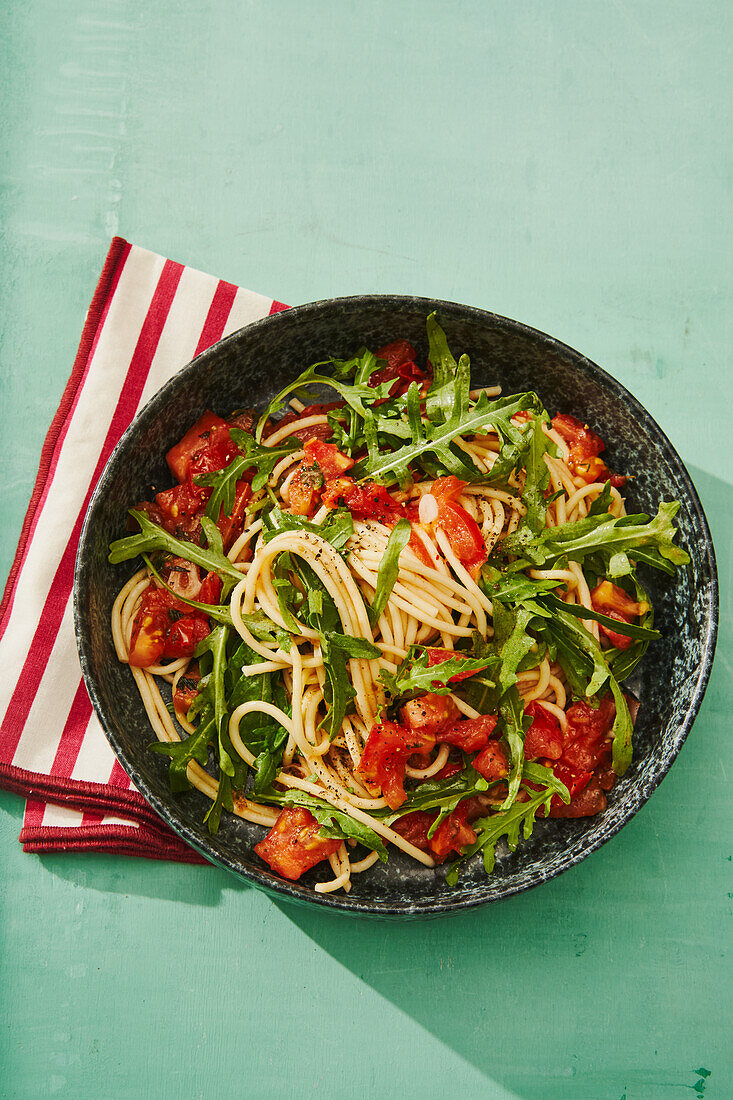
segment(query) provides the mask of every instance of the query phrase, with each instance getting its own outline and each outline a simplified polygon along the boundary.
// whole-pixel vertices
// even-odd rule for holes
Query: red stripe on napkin
[[[57,636],[61,621],[72,589],[76,551],[85,515],[93,490],[120,435],[133,418],[177,286],[183,272],[183,266],[168,260],[164,267],[139,338],[94,474],[93,481],[86,494],[52,584],[20,677],[0,730],[0,740],[14,752]]]
[[[221,338],[235,298],[238,288],[231,283],[220,281],[218,285],[197,346],[193,356],[197,356]]]
[[[76,546],[91,493],[115,444],[139,407],[151,376],[159,386],[193,357],[235,328],[287,307],[280,303],[194,271],[114,238],[86,319],[71,376],[43,446],[39,471],[0,608],[0,653],[4,660],[5,684],[0,683],[0,712],[7,706],[0,728],[0,785],[27,796],[26,818],[20,838],[26,851],[96,850],[205,863],[163,823],[135,789],[117,761],[110,769],[110,753],[80,677],[72,700],[54,711],[54,675],[60,675],[58,696],[69,701],[69,673],[77,659],[69,612]],[[40,523],[46,536],[53,529],[55,561],[45,558],[33,539]],[[76,450],[80,447],[80,471],[95,468],[89,484],[72,482]],[[109,394],[109,410],[94,422],[97,394]],[[25,639],[21,647],[1,644],[9,622],[13,624],[12,637]],[[52,760],[47,772],[32,770],[35,761]],[[177,318],[162,335],[174,305]],[[53,810],[54,804],[67,807],[72,813]]]
[[[23,525],[19,542],[0,605],[0,640],[4,634],[19,572],[34,530],[38,514],[48,493],[58,443],[63,441],[63,435],[88,367],[92,349],[112,300],[131,246],[121,238],[115,237],[111,244],[100,279],[88,311],[80,344],[69,379],[43,445],[38,473]]]

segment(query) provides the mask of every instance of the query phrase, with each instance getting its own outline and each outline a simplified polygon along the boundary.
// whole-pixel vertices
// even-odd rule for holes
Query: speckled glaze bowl
[[[178,834],[211,860],[280,897],[358,915],[409,917],[436,915],[496,901],[545,882],[583,859],[616,834],[644,803],[671,766],[697,714],[709,676],[716,638],[718,598],[713,544],[700,501],[682,461],[658,425],[633,396],[597,365],[550,336],[489,312],[452,303],[409,297],[375,295],[321,301],[288,310],[246,327],[206,351],[168,382],[141,412],[115,449],[93,496],[81,538],[75,576],[75,622],[83,674],[101,724],[120,761],[146,799]],[[635,476],[627,487],[628,510],[654,513],[660,500],[679,499],[679,542],[691,553],[691,564],[675,580],[649,570],[646,577],[663,640],[652,644],[629,686],[640,699],[632,766],[609,794],[607,811],[590,819],[540,821],[514,854],[499,847],[496,870],[488,878],[477,856],[453,889],[445,883],[445,869],[429,870],[393,850],[389,861],[355,877],[351,894],[317,895],[314,871],[295,884],[279,879],[252,851],[263,829],[225,814],[218,835],[210,837],[202,820],[209,802],[197,790],[174,796],[169,790],[166,759],[147,750],[153,735],[128,668],[117,661],[109,628],[112,600],[136,564],[111,566],[107,560],[109,542],[124,535],[128,508],[172,482],[163,456],[207,407],[224,416],[237,408],[262,405],[309,364],[329,356],[347,357],[363,344],[375,348],[404,336],[426,357],[425,318],[436,308],[453,352],[470,355],[475,384],[501,384],[506,392],[536,390],[552,414],[561,409],[589,422],[606,441],[609,465]]]

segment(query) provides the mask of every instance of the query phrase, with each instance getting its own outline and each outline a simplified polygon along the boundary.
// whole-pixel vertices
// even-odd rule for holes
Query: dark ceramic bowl
[[[463,305],[415,298],[377,295],[322,301],[291,309],[246,327],[206,351],[169,381],[142,411],[115,449],[94,494],[82,533],[75,577],[75,622],[82,667],[89,693],[110,743],[140,792],[176,832],[211,860],[279,896],[355,914],[409,916],[437,914],[496,901],[542,883],[574,865],[614,835],[641,807],[673,763],[699,709],[712,663],[717,627],[717,585],[713,544],[699,499],[682,461],[660,428],[634,397],[598,366],[553,338],[514,321]],[[207,407],[225,416],[239,406],[261,406],[308,365],[329,355],[347,357],[363,344],[375,348],[403,336],[426,357],[425,317],[436,308],[453,350],[470,354],[475,384],[500,383],[506,392],[536,389],[552,413],[561,409],[588,421],[606,441],[609,465],[634,474],[627,496],[629,510],[654,513],[660,500],[679,499],[679,542],[691,553],[691,566],[680,571],[677,581],[652,571],[647,578],[663,640],[652,644],[630,687],[640,700],[633,764],[609,794],[607,811],[591,819],[538,821],[532,837],[513,854],[499,849],[496,870],[487,878],[477,856],[454,889],[446,886],[444,869],[428,870],[393,850],[387,863],[355,877],[351,894],[318,895],[314,890],[315,871],[294,884],[275,877],[251,850],[264,831],[231,815],[224,815],[218,836],[210,837],[202,820],[209,802],[197,791],[175,796],[169,790],[166,759],[147,750],[152,733],[128,668],[116,660],[109,628],[113,598],[135,566],[112,566],[107,562],[108,543],[124,534],[128,507],[170,483],[164,455]]]

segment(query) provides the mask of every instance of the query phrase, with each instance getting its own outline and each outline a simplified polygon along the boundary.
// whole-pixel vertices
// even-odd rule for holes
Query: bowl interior
[[[186,366],[146,406],[117,446],[95,492],[81,537],[75,587],[76,628],[84,676],[105,733],[139,790],[176,831],[211,859],[286,897],[358,913],[424,915],[496,900],[545,881],[575,863],[614,834],[640,807],[671,765],[699,708],[712,661],[717,619],[717,588],[712,543],[700,502],[678,455],[653,419],[622,386],[589,360],[552,338],[508,319],[459,305],[412,298],[377,296],[322,301],[283,312],[233,334]],[[225,416],[237,407],[262,406],[310,363],[331,355],[347,357],[363,344],[373,348],[405,336],[426,357],[425,318],[436,307],[453,352],[470,355],[474,384],[501,384],[506,392],[535,389],[552,414],[560,409],[587,421],[606,440],[609,465],[634,477],[627,487],[627,509],[654,514],[661,500],[680,499],[679,542],[691,553],[691,565],[674,580],[650,570],[644,575],[653,598],[662,641],[652,644],[630,686],[640,700],[633,765],[609,794],[607,811],[591,819],[538,822],[532,836],[512,854],[499,848],[496,869],[487,879],[479,860],[467,868],[455,888],[446,886],[443,870],[431,871],[392,851],[389,862],[354,877],[351,895],[316,895],[316,871],[291,885],[274,876],[251,850],[264,830],[226,814],[217,837],[210,837],[202,821],[208,802],[198,791],[174,796],[169,791],[166,759],[146,750],[154,737],[128,668],[117,662],[108,625],[115,594],[134,570],[133,563],[113,567],[107,560],[109,542],[125,534],[127,508],[172,483],[163,456],[207,407]]]

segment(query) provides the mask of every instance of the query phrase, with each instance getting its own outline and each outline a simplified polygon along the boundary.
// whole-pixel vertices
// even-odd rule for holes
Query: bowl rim
[[[279,899],[351,915],[383,918],[434,917],[476,908],[526,892],[569,870],[606,843],[639,811],[667,774],[680,751],[699,712],[712,669],[719,623],[719,588],[714,543],[700,498],[682,458],[653,416],[623,384],[587,356],[553,336],[524,323],[484,309],[448,300],[418,296],[374,293],[321,299],[285,309],[239,328],[188,362],[159,388],[140,409],[115,446],[92,493],[81,530],[75,564],[73,592],[74,627],[83,677],[99,722],[117,758],[141,794],[166,824],[208,861],[227,870]],[[710,576],[709,612],[695,684],[686,713],[665,744],[660,768],[643,784],[630,789],[624,811],[603,833],[568,856],[562,864],[537,875],[533,883],[509,884],[489,896],[431,899],[401,903],[372,902],[343,895],[317,893],[313,888],[285,880],[264,869],[244,867],[234,859],[213,852],[192,827],[178,817],[175,802],[163,800],[152,790],[119,741],[107,718],[91,670],[90,640],[84,628],[80,597],[89,567],[84,551],[96,508],[118,455],[137,428],[139,420],[181,384],[181,377],[217,358],[223,348],[273,327],[296,324],[328,309],[396,305],[428,312],[442,310],[522,336],[571,359],[595,381],[626,403],[635,415],[640,416],[687,492],[704,547],[703,564]]]

